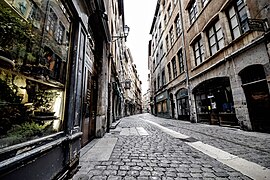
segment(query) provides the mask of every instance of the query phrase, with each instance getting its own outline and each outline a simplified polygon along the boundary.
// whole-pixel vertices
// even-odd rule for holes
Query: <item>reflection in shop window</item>
[[[29,0],[18,0],[14,1],[9,0],[0,2],[0,90],[0,148],[2,148],[46,136],[61,131],[63,125],[64,103],[66,74],[69,46],[69,37],[70,21],[69,16],[64,9],[63,5],[57,0],[50,0],[47,5],[47,1],[40,1],[40,3],[35,3]],[[19,10],[21,2],[26,2],[25,11]],[[58,29],[57,37],[51,35],[49,31],[54,31]],[[50,19],[44,24],[46,16]]]
[[[63,41],[63,39],[65,28],[61,22],[60,21],[59,26],[57,31],[56,40],[60,45]]]
[[[162,113],[162,103],[158,103],[157,106],[159,114],[161,111]]]
[[[165,101],[167,100],[163,101],[162,106],[163,104],[163,110],[162,108],[163,112],[167,112],[167,101]]]
[[[51,35],[53,35],[56,28],[57,18],[57,17],[52,8],[50,9],[50,13],[48,17],[46,29]]]

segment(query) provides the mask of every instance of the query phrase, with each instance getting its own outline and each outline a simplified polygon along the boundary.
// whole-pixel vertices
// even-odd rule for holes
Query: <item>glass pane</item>
[[[209,37],[213,36],[214,32],[214,29],[215,28],[211,27],[208,32],[209,36]]]
[[[216,40],[214,36],[209,39],[210,46],[214,46],[212,45],[216,44]]]
[[[235,15],[231,20],[231,24],[232,28],[234,28],[239,25],[238,22],[237,17]]]
[[[219,40],[223,38],[223,34],[221,28],[218,32],[217,30],[217,39]]]
[[[237,38],[241,35],[239,27],[237,27],[233,30],[233,34],[234,38]]]
[[[216,31],[218,31],[221,27],[219,22],[220,21],[216,22],[215,27]]]
[[[6,147],[12,145],[45,136],[62,130],[64,94],[69,46],[69,41],[70,21],[69,16],[60,1],[56,0],[50,0],[48,5],[46,0],[39,3],[32,3],[35,1],[23,0],[10,1],[0,1],[0,57],[0,115],[0,148]]]
[[[235,16],[236,12],[235,14],[235,10],[234,7],[231,7],[229,10],[229,16],[230,18],[234,16]]]
[[[222,49],[224,46],[224,39],[222,39],[224,38],[220,39],[218,43],[219,47],[219,49]]]
[[[195,58],[197,58],[201,55],[200,54],[198,49],[195,53]]]
[[[216,53],[217,51],[217,47],[215,45],[211,47],[211,51],[212,55]]]

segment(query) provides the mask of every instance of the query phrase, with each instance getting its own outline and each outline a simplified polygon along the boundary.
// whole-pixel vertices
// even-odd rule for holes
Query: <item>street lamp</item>
[[[125,38],[126,39],[129,33],[130,29],[126,24],[124,27],[124,34],[120,34],[119,36],[113,36],[111,37],[116,39],[114,41],[118,39],[122,39]]]

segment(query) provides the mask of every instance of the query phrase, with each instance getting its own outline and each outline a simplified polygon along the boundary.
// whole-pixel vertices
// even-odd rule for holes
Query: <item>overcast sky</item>
[[[156,6],[157,0],[124,0],[125,20],[125,24],[129,26],[130,28],[129,36],[127,37],[127,41],[126,43],[132,54],[133,60],[137,67],[138,72],[140,79],[142,82],[142,92],[143,94],[147,92],[148,84],[147,85],[148,67],[148,43],[151,37],[149,33],[154,15],[155,8]]]

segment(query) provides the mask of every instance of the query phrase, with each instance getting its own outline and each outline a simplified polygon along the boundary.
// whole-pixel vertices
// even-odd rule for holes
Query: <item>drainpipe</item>
[[[181,36],[183,51],[183,56],[185,68],[186,80],[186,85],[188,90],[188,94],[189,104],[190,110],[192,107],[191,92],[190,88],[189,75],[187,63],[187,56],[185,44],[185,38],[184,40],[185,33],[183,21],[182,8],[181,4],[181,0],[179,0],[180,15],[180,19],[182,30],[182,38]],[[190,113],[190,121],[193,122],[195,121],[197,124],[197,119],[195,119],[193,111],[191,115]],[[191,114],[191,111],[190,112]]]

